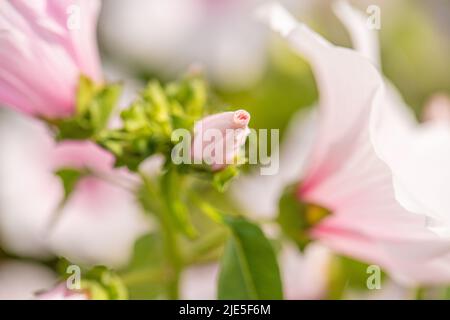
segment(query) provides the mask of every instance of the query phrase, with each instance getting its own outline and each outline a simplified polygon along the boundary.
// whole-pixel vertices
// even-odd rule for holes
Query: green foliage
[[[280,273],[277,262],[274,250],[270,242],[265,236],[259,227],[249,222],[242,218],[234,218],[227,216],[224,220],[231,230],[232,235],[227,242],[221,264],[218,287],[218,299],[283,299]]]
[[[122,128],[111,130],[106,130],[99,136],[98,141],[101,145],[112,152],[116,157],[116,166],[126,166],[131,170],[136,171],[140,163],[153,154],[160,153],[169,157],[174,144],[171,140],[172,131],[181,128],[191,131],[194,124],[205,112],[207,100],[206,86],[204,80],[196,75],[163,86],[155,81],[151,81],[129,108],[122,111],[120,116],[123,123]]]
[[[368,272],[370,264],[355,260],[349,257],[343,256],[334,256],[331,262],[328,276],[329,280],[327,293],[329,299],[342,299],[346,291],[351,290],[362,292],[364,291],[368,292],[367,281],[370,275]],[[380,278],[381,276],[380,283],[386,280],[386,275],[381,269]]]
[[[91,268],[81,268],[81,272],[80,276],[81,280],[81,290],[86,292],[91,300],[121,300],[128,299],[128,291],[122,279],[118,274],[104,266],[95,266]],[[69,266],[73,265],[71,262],[64,258],[60,258],[56,264],[56,269],[64,281],[73,275],[67,272]]]
[[[178,229],[186,235],[191,238],[195,237],[197,235],[197,231],[193,225],[185,202],[182,198],[182,194],[184,193],[183,186],[183,179],[172,166],[169,170],[162,175],[161,180],[162,197],[168,213]]]
[[[239,175],[239,169],[234,165],[230,165],[228,166],[222,170],[218,171],[213,174],[213,186],[220,192],[224,192],[227,188],[230,182]]]
[[[159,233],[152,233],[143,236],[137,240],[134,246],[133,255],[129,265],[120,274],[128,289],[131,299],[154,299],[162,297],[165,291],[165,285],[168,276],[164,267],[164,249],[163,242]]]
[[[126,287],[119,276],[115,273],[107,268],[103,266],[96,266],[85,273],[82,278],[81,284],[81,288],[88,291],[91,299],[96,300],[123,300],[128,298],[128,293]]]
[[[98,85],[88,78],[84,76],[80,76],[76,99],[76,111],[74,116],[66,119],[47,119],[48,122],[57,128],[57,139],[88,139],[98,134],[107,127],[109,121],[121,92],[121,87],[117,84]]]
[[[57,170],[55,173],[61,180],[63,184],[64,191],[64,195],[63,202],[67,201],[67,200],[70,196],[79,180],[84,177],[87,173],[81,170],[76,169],[72,168],[64,168]]]
[[[286,188],[285,191],[279,201],[279,214],[277,218],[277,221],[281,227],[285,235],[295,242],[300,249],[303,250],[307,244],[311,241],[308,232],[310,228],[316,224],[322,219],[331,213],[326,209],[317,205],[309,204],[300,201],[296,193],[298,189],[298,185],[294,185]]]

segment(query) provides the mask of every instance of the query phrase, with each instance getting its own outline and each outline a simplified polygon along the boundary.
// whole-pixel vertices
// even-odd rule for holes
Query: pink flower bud
[[[65,283],[60,283],[55,287],[47,291],[39,293],[35,296],[37,300],[88,300],[89,298],[87,293],[81,290],[72,290],[68,289]]]
[[[79,75],[83,74],[97,81],[102,81],[101,72],[95,36],[96,32],[96,24],[100,2],[96,0],[53,0],[35,1],[14,0],[1,2],[0,17],[0,104],[7,106],[30,115],[42,116],[50,118],[59,118],[72,115],[75,109],[75,96]]]
[[[211,165],[212,170],[220,170],[232,163],[238,154],[241,147],[245,144],[246,138],[250,132],[248,125],[250,118],[250,114],[244,110],[240,110],[233,112],[225,112],[208,116],[197,122],[194,128],[194,138],[192,144],[192,152],[191,154],[195,164],[205,163]]]

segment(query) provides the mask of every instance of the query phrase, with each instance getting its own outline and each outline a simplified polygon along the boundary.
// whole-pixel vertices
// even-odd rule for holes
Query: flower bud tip
[[[250,114],[246,111],[241,109],[234,112],[233,119],[234,123],[238,126],[243,128],[247,126],[250,120]]]

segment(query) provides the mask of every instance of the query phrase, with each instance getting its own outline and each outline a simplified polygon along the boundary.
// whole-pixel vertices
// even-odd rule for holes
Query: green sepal
[[[78,182],[84,177],[88,174],[86,170],[82,170],[74,168],[60,168],[62,169],[58,169],[55,173],[61,180],[62,184],[63,184],[64,192],[63,202],[66,202],[74,190]]]
[[[303,250],[311,240],[309,234],[310,228],[317,224],[324,218],[330,214],[330,211],[323,207],[315,204],[311,204],[303,202],[300,200],[297,193],[298,185],[293,185],[286,188],[279,201],[279,212],[277,220],[282,229],[283,233],[296,243],[300,250]]]
[[[233,179],[237,177],[239,174],[239,170],[237,166],[233,165],[228,165],[228,166],[221,170],[213,173],[213,186],[220,192],[224,192],[227,188]]]
[[[106,128],[108,124],[121,92],[121,86],[117,84],[108,84],[100,85],[95,83],[86,76],[81,75],[79,79],[77,91],[76,95],[75,112],[72,117],[61,119],[45,119],[50,125],[56,129],[56,138],[60,140],[67,139],[81,140],[85,139],[92,138]]]
[[[116,273],[109,269],[103,266],[97,266],[86,272],[81,283],[82,289],[87,290],[91,296],[91,299],[123,300],[128,299],[128,294],[127,289],[121,279]]]

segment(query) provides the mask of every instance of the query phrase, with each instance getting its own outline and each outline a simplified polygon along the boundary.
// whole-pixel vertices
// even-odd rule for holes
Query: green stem
[[[197,206],[203,214],[216,223],[220,224],[221,226],[223,223],[223,218],[220,212],[217,210],[212,206],[206,202],[201,199],[197,194],[191,192],[188,194],[190,198]]]
[[[169,207],[171,199],[168,198],[168,192],[162,192],[156,188],[150,180],[143,174],[140,175],[146,189],[147,193],[151,200],[158,203],[158,210],[155,214],[159,220],[163,237],[165,257],[167,266],[168,282],[168,297],[171,299],[179,299],[179,285],[181,273],[183,266],[183,261],[179,246],[178,234],[173,222],[170,218],[170,209]]]
[[[204,239],[192,245],[189,251],[188,260],[185,262],[188,264],[194,264],[198,262],[204,262],[205,260],[205,256],[211,255],[211,251],[216,251],[223,246],[225,242],[229,235],[228,230],[224,229],[220,229],[215,231],[204,237]]]
[[[167,261],[171,271],[171,278],[168,285],[168,292],[169,298],[174,299],[179,299],[179,285],[180,277],[182,269],[182,260],[178,244],[178,237],[174,228],[171,222],[168,218],[167,209],[165,212],[161,212],[160,216],[160,220],[163,233],[164,242]]]
[[[418,287],[414,289],[414,299],[417,300],[425,300],[426,298],[426,289],[422,287]]]
[[[142,270],[134,271],[123,274],[121,278],[126,285],[129,286],[141,283],[145,283],[149,282],[154,283],[164,283],[167,277],[167,273],[163,270],[158,269],[152,270],[144,269]]]

